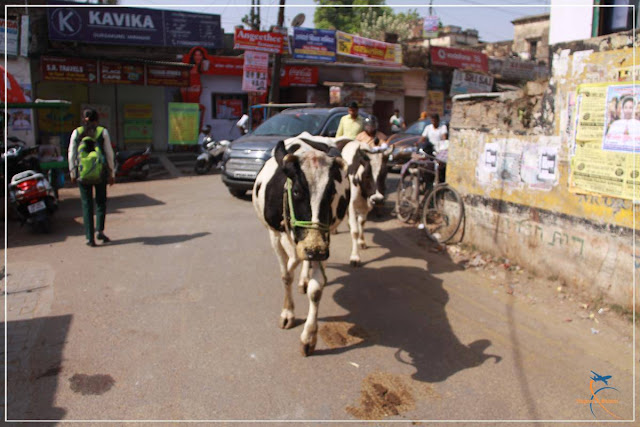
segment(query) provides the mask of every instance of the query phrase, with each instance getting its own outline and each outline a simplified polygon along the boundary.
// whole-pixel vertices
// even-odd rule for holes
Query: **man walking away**
[[[96,246],[94,235],[94,200],[93,191],[95,187],[96,219],[95,229],[97,233],[96,237],[104,243],[111,241],[104,233],[106,214],[107,193],[106,189],[107,183],[112,186],[115,181],[114,155],[109,134],[106,128],[98,126],[98,113],[92,109],[85,109],[82,113],[82,125],[73,131],[70,140],[68,158],[72,183],[78,182],[80,191],[86,240],[86,244],[91,247]]]
[[[344,136],[353,139],[355,139],[359,133],[363,131],[364,125],[363,118],[358,115],[359,108],[357,102],[354,101],[349,105],[348,110],[348,115],[343,116],[340,121],[336,134],[336,138],[342,137]]]
[[[395,108],[397,109],[394,109],[394,115],[391,116],[389,122],[391,126],[391,132],[395,134],[400,132],[406,128],[405,120],[401,117],[399,109]]]

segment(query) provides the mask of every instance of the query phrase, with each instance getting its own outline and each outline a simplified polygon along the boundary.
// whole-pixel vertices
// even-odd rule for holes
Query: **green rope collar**
[[[301,221],[296,219],[294,210],[293,206],[292,191],[292,182],[290,178],[287,178],[286,186],[287,198],[289,208],[290,224],[291,228],[299,227],[300,228],[316,229],[322,232],[330,232],[330,226],[326,224],[320,222],[308,221]]]

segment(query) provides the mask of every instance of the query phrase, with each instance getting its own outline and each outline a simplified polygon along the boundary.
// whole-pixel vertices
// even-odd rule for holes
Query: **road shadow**
[[[8,420],[22,421],[27,420],[62,420],[67,412],[64,408],[55,407],[55,398],[57,390],[65,385],[62,378],[70,375],[64,371],[63,362],[63,352],[72,319],[71,314],[62,316],[34,318],[29,320],[11,321],[7,322],[7,394],[8,398],[6,407]],[[54,425],[57,423],[38,423],[38,425]],[[4,330],[4,322],[0,325]]]
[[[425,382],[441,382],[462,370],[479,366],[489,359],[498,364],[502,358],[486,352],[492,342],[481,337],[468,343],[463,343],[458,339],[449,322],[445,308],[449,300],[449,296],[437,274],[463,269],[451,260],[447,253],[421,253],[417,248],[393,244],[394,249],[366,264],[393,259],[400,265],[372,268],[366,266],[355,269],[343,264],[330,265],[345,273],[328,284],[341,287],[333,294],[334,301],[347,311],[348,315],[322,318],[327,328],[334,322],[345,322],[353,325],[347,333],[353,337],[358,337],[362,340],[355,344],[334,348],[315,350],[318,356],[344,353],[354,349],[379,345],[396,349],[395,356],[398,361],[414,366],[416,371],[411,378]],[[389,248],[389,239],[402,238],[404,228],[386,231],[372,229],[374,243]],[[410,265],[403,265],[402,259],[424,259],[427,265],[423,268]]]
[[[211,234],[210,232],[199,232],[199,233],[176,235],[154,236],[142,236],[125,239],[114,239],[109,243],[104,245],[100,245],[97,247],[140,243],[147,245],[156,246],[181,243]]]

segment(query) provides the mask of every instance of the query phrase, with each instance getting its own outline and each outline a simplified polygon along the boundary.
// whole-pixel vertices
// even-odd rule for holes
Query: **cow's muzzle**
[[[311,261],[323,261],[329,258],[329,237],[328,233],[317,230],[307,230],[305,237],[297,243],[297,247],[298,257],[304,260]]]
[[[384,195],[379,192],[376,192],[376,194],[372,195],[370,198],[371,203],[374,205],[380,205],[384,203]]]

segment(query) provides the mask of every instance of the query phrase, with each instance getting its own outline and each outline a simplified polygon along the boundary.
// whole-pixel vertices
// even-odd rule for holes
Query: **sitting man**
[[[377,119],[373,116],[368,116],[364,121],[364,130],[357,135],[355,139],[368,145],[372,148],[386,148],[387,136],[383,133],[378,130],[378,126]]]

